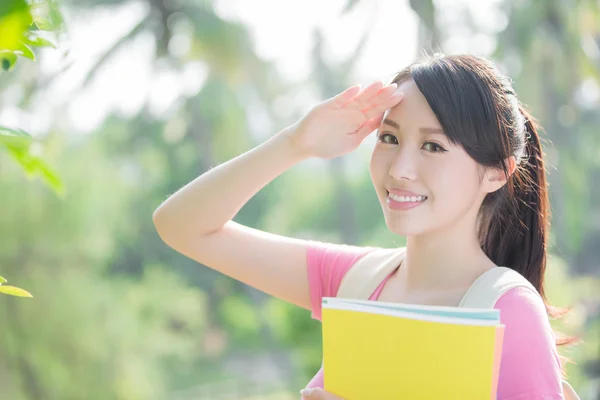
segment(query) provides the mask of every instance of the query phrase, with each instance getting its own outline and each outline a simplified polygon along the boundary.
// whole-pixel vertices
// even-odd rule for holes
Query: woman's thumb
[[[303,399],[314,400],[344,400],[337,396],[327,392],[321,388],[308,388],[300,391],[300,393],[303,397]]]

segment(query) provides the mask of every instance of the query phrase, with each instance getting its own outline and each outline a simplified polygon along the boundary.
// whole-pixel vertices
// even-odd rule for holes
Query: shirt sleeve
[[[497,301],[495,308],[500,310],[500,318],[505,327],[505,332],[497,395],[497,400],[524,400],[528,399],[551,400],[563,400],[561,366],[555,341],[555,336],[552,330],[545,306],[539,295],[524,287],[518,287],[507,292]]]
[[[312,241],[307,251],[307,269],[311,301],[311,315],[313,319],[321,320],[321,303],[323,297],[335,297],[339,288],[342,279],[351,266],[362,256],[372,249],[372,247],[363,247]]]

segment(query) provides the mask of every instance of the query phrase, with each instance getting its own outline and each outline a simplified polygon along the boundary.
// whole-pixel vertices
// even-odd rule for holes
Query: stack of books
[[[347,400],[426,399],[495,400],[497,388],[505,325],[501,324],[499,310],[435,306],[427,306],[334,298],[322,298],[323,361],[325,389]]]

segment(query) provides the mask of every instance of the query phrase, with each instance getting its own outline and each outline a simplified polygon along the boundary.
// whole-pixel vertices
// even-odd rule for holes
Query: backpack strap
[[[356,261],[343,277],[336,296],[341,298],[368,299],[371,295],[384,279],[398,267],[404,258],[406,248],[375,248],[369,251]]]
[[[516,287],[526,287],[539,295],[538,291],[534,287],[529,281],[518,272],[506,267],[496,267],[487,271],[477,278],[475,282],[468,289],[459,303],[459,307],[476,308],[493,308],[498,300],[503,294]]]

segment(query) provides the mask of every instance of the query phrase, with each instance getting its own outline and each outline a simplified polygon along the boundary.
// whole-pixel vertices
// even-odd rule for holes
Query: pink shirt
[[[494,308],[501,310],[500,314],[501,322],[506,325],[498,387],[497,400],[562,400],[561,367],[555,343],[555,338],[543,302],[539,296],[525,288],[515,288],[504,294],[497,302]],[[321,321],[321,297],[334,297],[345,274],[356,260],[372,248],[326,243],[313,241],[307,253],[308,274],[312,307],[312,317]],[[323,387],[323,370],[322,367],[306,387]],[[377,299],[388,277],[378,287],[370,297],[370,301]]]

